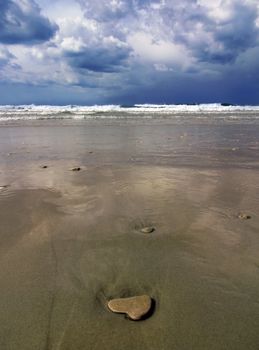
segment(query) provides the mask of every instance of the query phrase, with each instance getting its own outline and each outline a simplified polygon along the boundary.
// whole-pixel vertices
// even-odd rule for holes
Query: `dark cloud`
[[[129,55],[129,49],[126,48],[114,47],[109,48],[101,47],[98,48],[93,47],[89,48],[86,48],[78,52],[66,51],[65,56],[68,60],[69,64],[76,69],[83,70],[87,70],[95,72],[110,73],[119,71],[124,65]]]
[[[86,15],[90,17],[100,21],[107,22],[120,19],[124,17],[129,16],[136,15],[138,10],[145,7],[150,5],[152,3],[159,3],[159,1],[154,2],[149,0],[114,0],[110,1],[104,0],[95,1],[89,0],[77,0],[79,4],[80,4]]]
[[[199,45],[195,48],[194,46],[194,52],[201,61],[206,61],[212,63],[222,64],[233,63],[241,53],[256,45],[259,32],[256,24],[257,14],[254,7],[246,5],[235,3],[232,8],[231,15],[227,20],[220,21],[219,23],[208,20],[206,27],[214,42],[212,47],[208,44],[202,47]],[[202,22],[206,24],[206,21]]]
[[[222,44],[223,48],[223,60],[225,55],[231,59],[235,59],[237,55],[251,47],[255,47],[257,40],[259,31],[256,25],[257,14],[254,7],[236,3],[234,3],[232,15],[230,20],[224,22],[218,26],[215,32],[215,40]]]
[[[56,25],[51,23],[47,18],[41,15],[39,6],[32,0],[0,0],[0,42],[4,44],[26,44],[30,45],[47,41],[54,35],[57,29]]]
[[[78,0],[78,2],[81,6],[87,16],[89,16],[94,19],[101,21],[108,22],[112,20],[120,18],[129,14],[132,10],[132,1],[128,0],[114,1],[104,1],[106,0],[92,1]]]
[[[221,2],[220,9],[226,15],[221,17],[215,10],[219,10],[216,6],[213,14],[213,8],[209,8],[201,5],[195,1],[182,1],[179,5],[174,4],[170,1],[165,0],[165,5],[159,10],[162,21],[162,26],[168,29],[171,39],[184,44],[192,51],[194,56],[200,61],[219,64],[225,64],[233,62],[239,54],[250,48],[255,46],[258,41],[259,33],[259,29],[256,25],[258,14],[256,3],[249,3],[241,1],[234,1],[227,3]]]

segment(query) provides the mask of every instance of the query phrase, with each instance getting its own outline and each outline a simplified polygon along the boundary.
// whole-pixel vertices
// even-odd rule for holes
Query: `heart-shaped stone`
[[[117,313],[125,313],[131,319],[136,321],[141,319],[150,311],[152,304],[152,300],[150,296],[146,295],[140,295],[142,296],[137,296],[126,298],[113,299],[108,302],[108,307],[112,312]]]

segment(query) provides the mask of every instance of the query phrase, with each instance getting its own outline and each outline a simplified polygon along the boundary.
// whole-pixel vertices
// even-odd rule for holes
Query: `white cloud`
[[[155,40],[150,34],[143,32],[136,32],[128,37],[128,42],[133,49],[136,56],[145,61],[153,63],[171,65],[179,67],[183,69],[188,67],[191,63],[191,59],[189,55],[188,50],[182,45],[167,41],[161,40]]]

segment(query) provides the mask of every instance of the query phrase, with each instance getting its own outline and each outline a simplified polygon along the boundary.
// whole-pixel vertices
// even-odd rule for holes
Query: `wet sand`
[[[259,218],[258,214],[259,196],[259,136],[259,126],[244,124],[213,125],[199,124],[176,125],[167,123],[152,126],[148,120],[140,125],[111,121],[107,124],[98,122],[64,125],[60,122],[0,127],[0,186],[9,185],[0,189],[0,349],[25,350],[131,349],[232,350],[255,350],[259,348]],[[156,301],[154,315],[143,321],[134,322],[108,310],[107,301],[111,299],[146,294]],[[156,231],[145,235],[139,231],[146,226],[154,227]],[[237,218],[240,212],[252,216],[249,220]],[[74,167],[81,167],[79,172],[70,171]]]

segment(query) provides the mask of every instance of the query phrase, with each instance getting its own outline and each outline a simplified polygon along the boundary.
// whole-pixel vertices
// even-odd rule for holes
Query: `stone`
[[[151,233],[155,231],[155,228],[153,227],[144,227],[140,229],[141,232],[146,234]]]
[[[72,171],[80,171],[82,169],[79,167],[75,167],[70,169]]]
[[[8,187],[8,185],[0,185],[0,190],[2,190]]]
[[[142,296],[137,296],[126,298],[113,299],[108,302],[108,307],[112,312],[117,313],[123,313],[127,315],[130,319],[136,321],[140,320],[151,310],[152,304],[152,300],[150,296],[146,295],[140,295]]]
[[[251,216],[244,213],[239,213],[238,216],[239,219],[246,220],[251,219]]]
[[[43,169],[45,169],[49,167],[46,165],[43,165],[39,166]]]

